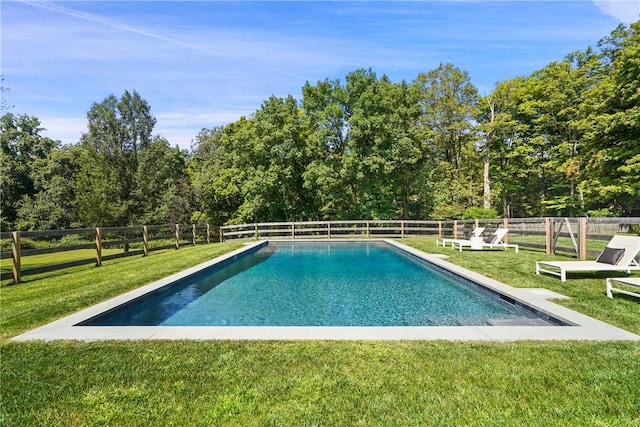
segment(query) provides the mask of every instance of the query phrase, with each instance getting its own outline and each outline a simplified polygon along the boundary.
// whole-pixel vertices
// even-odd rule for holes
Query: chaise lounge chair
[[[440,245],[441,244],[445,248],[447,243],[451,243],[455,241],[466,241],[471,239],[472,238],[480,238],[482,233],[486,229],[483,227],[476,227],[467,235],[468,239],[462,239],[448,238],[436,239],[436,245]]]
[[[559,276],[562,282],[566,282],[567,272],[572,271],[625,271],[629,274],[631,270],[640,270],[640,264],[634,259],[640,251],[640,236],[625,236],[615,235],[610,241],[602,252],[595,261],[542,261],[536,262],[536,274],[546,273]]]
[[[640,277],[634,277],[630,278],[606,278],[606,290],[608,298],[613,298],[613,292],[616,292],[624,294],[633,296],[640,297]],[[625,289],[617,288],[613,286],[617,282],[629,288],[635,288],[639,290],[639,292],[635,292]]]
[[[508,228],[498,228],[497,230],[487,237],[484,241],[471,239],[469,240],[454,240],[452,243],[452,248],[458,248],[461,253],[464,247],[469,247],[470,249],[499,248],[504,248],[505,250],[509,247],[514,247],[516,254],[518,251],[518,244],[507,244],[502,241],[508,232]]]

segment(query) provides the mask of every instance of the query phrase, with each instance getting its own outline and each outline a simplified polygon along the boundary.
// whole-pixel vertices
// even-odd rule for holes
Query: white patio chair
[[[485,227],[476,227],[467,235],[468,239],[462,239],[448,238],[436,239],[436,245],[441,245],[445,248],[447,243],[451,243],[457,241],[465,241],[472,238],[480,238],[485,229]]]
[[[457,240],[452,243],[452,248],[457,248],[461,252],[464,247],[469,247],[470,249],[499,248],[507,249],[509,247],[514,248],[517,254],[519,248],[517,244],[508,244],[503,241],[504,238],[508,232],[509,228],[498,228],[483,241],[474,239],[464,240]]]
[[[616,292],[637,297],[640,297],[640,282],[640,277],[632,277],[628,278],[606,278],[606,293],[609,298],[613,298],[613,292]],[[627,288],[631,288],[638,289],[639,292],[635,292],[627,289],[618,288],[614,287],[617,283],[621,284]]]
[[[640,264],[634,259],[640,251],[640,236],[625,236],[615,235],[610,241],[602,252],[595,261],[591,260],[581,261],[540,261],[536,262],[536,274],[546,273],[559,276],[562,282],[566,282],[567,272],[596,271],[625,271],[629,273],[633,270],[640,270]]]

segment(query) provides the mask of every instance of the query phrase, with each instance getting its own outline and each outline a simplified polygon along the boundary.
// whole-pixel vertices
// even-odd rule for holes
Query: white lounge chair
[[[451,242],[462,240],[460,241],[465,241],[472,238],[480,238],[485,229],[485,227],[476,227],[467,235],[468,239],[462,239],[448,238],[436,239],[436,245],[441,245],[445,248],[447,243],[453,243]]]
[[[634,259],[640,251],[640,236],[625,236],[615,235],[610,241],[606,247],[595,261],[590,260],[584,261],[542,261],[536,262],[536,274],[546,273],[559,276],[562,282],[566,282],[567,272],[572,271],[625,271],[629,274],[631,270],[640,270],[640,264]]]
[[[613,298],[613,292],[616,292],[637,297],[640,297],[640,277],[633,277],[629,278],[606,278],[606,293],[609,298]],[[639,292],[635,292],[625,289],[618,288],[614,287],[616,282],[621,284],[629,288],[634,288],[639,290]]]
[[[487,237],[484,241],[479,239],[461,240],[452,241],[452,248],[458,248],[461,253],[464,247],[469,247],[470,249],[499,248],[507,249],[509,247],[514,247],[516,254],[518,251],[518,244],[509,244],[502,242],[508,232],[508,228],[499,228]]]

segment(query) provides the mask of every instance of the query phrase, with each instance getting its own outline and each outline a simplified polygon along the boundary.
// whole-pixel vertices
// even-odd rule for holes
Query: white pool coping
[[[63,340],[98,341],[103,340],[435,340],[460,341],[572,340],[607,341],[619,340],[640,341],[640,336],[548,301],[549,293],[542,291],[536,292],[529,289],[515,288],[453,264],[443,259],[441,254],[428,254],[393,240],[384,239],[384,241],[413,255],[487,287],[572,326],[398,326],[374,327],[258,326],[73,326],[131,300],[243,253],[268,243],[264,241],[251,243],[242,248],[88,308],[15,337],[14,341],[40,340],[44,341]]]

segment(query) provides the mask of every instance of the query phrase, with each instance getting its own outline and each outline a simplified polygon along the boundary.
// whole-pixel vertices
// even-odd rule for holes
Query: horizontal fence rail
[[[640,218],[573,218],[540,217],[528,218],[449,220],[360,220],[257,223],[211,227],[207,224],[173,224],[126,227],[106,227],[60,230],[0,232],[0,239],[11,249],[0,253],[1,258],[12,260],[12,271],[2,272],[1,280],[13,279],[13,283],[20,283],[22,276],[88,264],[101,266],[103,262],[118,258],[135,255],[147,256],[151,251],[228,240],[245,239],[349,239],[422,237],[445,238],[465,238],[476,227],[485,227],[485,235],[500,227],[506,227],[510,230],[503,241],[525,248],[544,251],[548,254],[562,254],[576,257],[581,260],[596,256],[614,234],[640,234]],[[60,260],[48,261],[46,265],[39,265],[35,262],[24,265],[23,260],[32,256],[63,253]]]
[[[247,239],[325,239],[348,238],[400,238],[411,237],[464,238],[476,227],[485,227],[485,234],[491,232],[500,227],[505,227],[510,230],[505,238],[505,243],[517,244],[521,247],[542,250],[549,254],[561,253],[575,256],[581,260],[598,255],[600,250],[588,250],[587,241],[609,241],[614,234],[630,234],[634,225],[640,229],[640,218],[635,217],[619,218],[569,218],[540,217],[534,218],[482,219],[437,221],[433,220],[378,220],[282,222],[227,225],[220,227],[220,240]]]
[[[4,259],[12,258],[12,271],[1,273],[0,280],[12,279],[14,283],[21,283],[22,276],[36,274],[88,264],[101,266],[103,262],[119,258],[136,255],[146,256],[152,251],[189,245],[204,244],[219,240],[217,235],[212,235],[213,230],[217,233],[217,228],[212,229],[208,224],[169,224],[159,225],[124,227],[103,227],[79,229],[35,231],[16,231],[0,233],[0,240],[11,240],[11,251],[0,252],[0,257]],[[61,253],[65,253],[60,261],[52,261],[42,265],[24,265],[23,260],[30,256]]]

